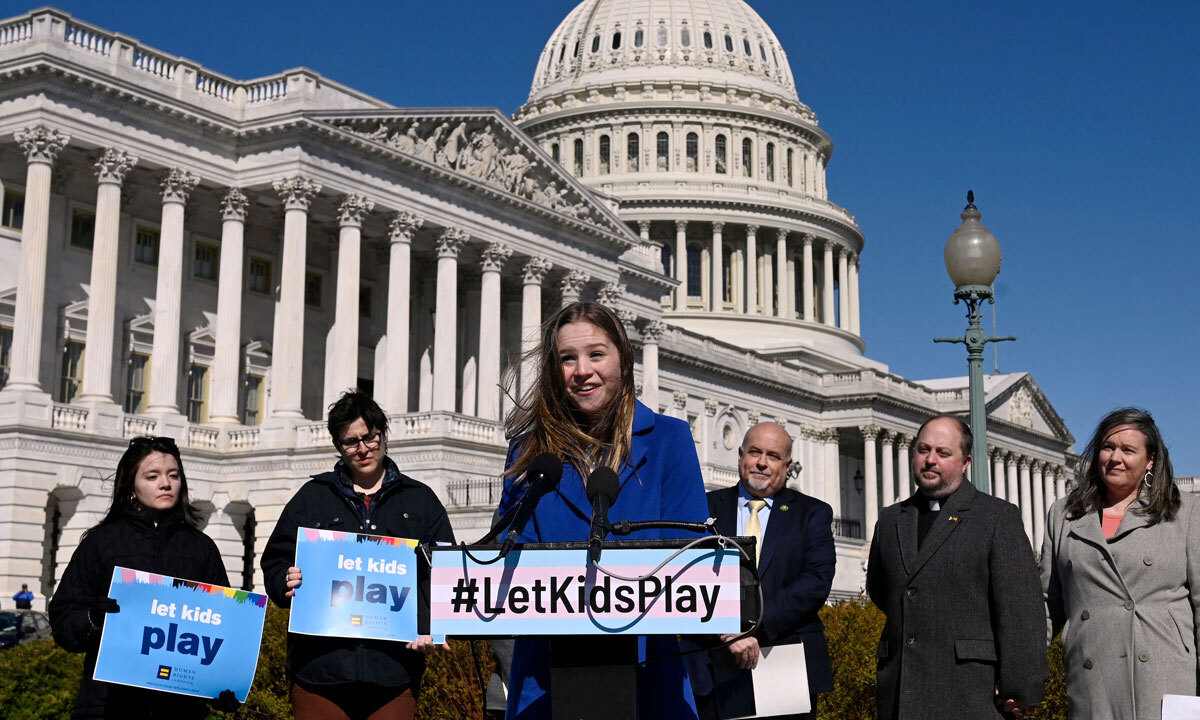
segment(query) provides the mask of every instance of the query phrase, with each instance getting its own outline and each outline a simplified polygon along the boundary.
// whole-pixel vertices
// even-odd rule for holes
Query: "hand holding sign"
[[[302,582],[302,574],[300,568],[294,566],[288,568],[286,585],[289,589],[284,595],[290,598],[295,596],[295,590],[301,586]]]

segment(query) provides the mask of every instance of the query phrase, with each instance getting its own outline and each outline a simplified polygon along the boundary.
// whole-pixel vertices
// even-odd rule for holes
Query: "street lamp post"
[[[974,203],[973,191],[968,191],[966,207],[960,216],[963,221],[947,241],[944,252],[946,270],[956,287],[954,303],[964,302],[967,307],[968,327],[963,337],[951,338],[934,338],[935,342],[963,343],[968,350],[969,380],[969,423],[973,437],[971,453],[971,481],[980,492],[989,493],[986,427],[986,411],[983,377],[984,350],[988,342],[1012,341],[1017,339],[1013,336],[988,337],[981,327],[982,302],[994,303],[992,284],[1001,267],[1001,253],[998,241],[980,221],[981,215]]]

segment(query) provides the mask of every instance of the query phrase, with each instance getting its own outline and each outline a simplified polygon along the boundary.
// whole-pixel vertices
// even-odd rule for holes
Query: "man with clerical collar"
[[[945,720],[1020,717],[1041,700],[1048,667],[1045,651],[1045,613],[1034,555],[1017,506],[982,493],[965,479],[970,468],[972,435],[969,426],[957,416],[939,415],[925,422],[918,432],[912,459],[912,474],[918,490],[909,498],[882,510],[875,529],[868,562],[867,587],[871,600],[887,615],[877,654],[878,716],[880,720],[933,717]]]
[[[720,534],[755,537],[758,541],[756,557],[763,598],[762,621],[754,633],[725,647],[715,647],[708,653],[689,656],[689,668],[701,720],[742,715],[730,703],[730,687],[740,682],[729,674],[754,669],[760,661],[763,648],[803,643],[811,713],[776,717],[815,720],[817,694],[833,690],[832,670],[822,622],[817,614],[831,593],[836,557],[832,528],[832,506],[785,486],[792,462],[792,439],[781,425],[769,421],[750,427],[738,452],[739,484],[707,493],[709,511]],[[736,635],[722,636],[724,642],[734,639]]]

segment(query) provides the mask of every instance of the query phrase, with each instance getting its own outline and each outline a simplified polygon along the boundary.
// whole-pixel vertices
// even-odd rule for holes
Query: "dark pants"
[[[385,687],[360,683],[333,686],[305,685],[294,683],[291,688],[291,702],[296,720],[413,720],[416,708],[416,699],[411,688]]]
[[[720,720],[717,710],[716,697],[715,693],[696,697],[697,708],[700,720]],[[817,720],[817,695],[811,695],[810,698],[812,711],[808,713],[780,716],[770,716],[770,720]]]

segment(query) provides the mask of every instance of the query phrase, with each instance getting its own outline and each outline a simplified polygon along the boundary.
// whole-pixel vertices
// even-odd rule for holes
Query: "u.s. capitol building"
[[[312,474],[330,468],[335,458],[322,419],[325,407],[349,386],[365,388],[392,414],[388,449],[402,470],[434,487],[449,509],[459,539],[473,540],[492,519],[506,445],[501,420],[510,403],[500,384],[544,318],[565,302],[592,297],[617,308],[635,340],[639,393],[647,405],[690,422],[708,487],[736,483],[736,449],[747,426],[766,419],[782,423],[795,439],[796,487],[833,505],[839,560],[834,595],[855,595],[862,586],[861,560],[879,508],[910,494],[909,453],[916,427],[934,412],[966,412],[966,378],[911,381],[864,355],[859,284],[866,239],[850,212],[831,201],[825,175],[834,144],[799,97],[785,50],[763,20],[742,0],[585,0],[562,21],[538,59],[528,100],[511,119],[495,109],[405,110],[301,68],[249,81],[234,79],[49,8],[0,21],[0,358],[5,384],[0,394],[0,588],[28,583],[40,599],[50,594],[83,531],[98,522],[111,496],[111,476],[130,436],[173,435],[181,445],[192,492],[238,586],[262,588],[256,559],[285,501]],[[1021,504],[1029,534],[1040,543],[1044,511],[1065,490],[1073,437],[1028,373],[986,378],[994,493]],[[513,394],[531,377],[517,369]]]

